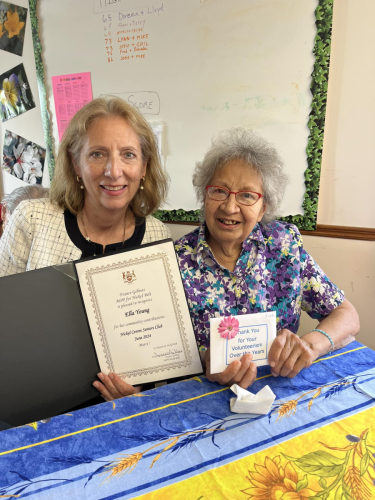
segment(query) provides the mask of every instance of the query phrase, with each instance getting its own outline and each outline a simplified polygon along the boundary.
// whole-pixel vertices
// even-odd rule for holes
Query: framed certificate
[[[164,240],[128,251],[94,259],[80,261],[75,263],[83,301],[101,370],[105,373],[114,372],[133,385],[195,374],[201,372],[202,368],[172,240]]]

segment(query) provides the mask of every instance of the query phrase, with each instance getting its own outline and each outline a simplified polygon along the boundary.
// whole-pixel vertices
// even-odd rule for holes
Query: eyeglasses
[[[217,186],[210,185],[206,186],[208,197],[216,201],[225,201],[231,194],[235,194],[235,198],[238,203],[243,205],[250,206],[254,205],[263,195],[259,193],[250,191],[246,191],[232,192],[227,189],[223,187]]]

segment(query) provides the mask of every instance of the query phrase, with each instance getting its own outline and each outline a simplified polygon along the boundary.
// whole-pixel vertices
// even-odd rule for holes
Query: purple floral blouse
[[[242,250],[233,273],[217,263],[205,239],[205,224],[175,242],[182,277],[199,349],[204,351],[209,345],[209,317],[247,314],[268,311],[276,311],[278,330],[286,328],[295,333],[299,327],[301,309],[317,320],[326,316],[344,301],[344,293],[333,284],[308,253],[304,250],[300,233],[296,226],[278,221],[274,221],[266,226],[256,225],[248,238],[244,241]]]

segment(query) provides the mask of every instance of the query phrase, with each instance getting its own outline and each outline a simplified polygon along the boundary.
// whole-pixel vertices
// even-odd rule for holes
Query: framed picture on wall
[[[0,1],[0,49],[17,55],[22,57],[24,43],[26,22],[28,9],[6,2]]]
[[[17,66],[7,71],[0,75],[0,117],[3,122],[20,115],[36,107],[29,85],[25,70],[22,63]]]
[[[6,129],[5,134],[3,150],[3,170],[7,173],[12,175],[32,185],[38,184],[42,185],[42,179],[45,161],[46,152],[44,148],[29,140],[11,132]]]

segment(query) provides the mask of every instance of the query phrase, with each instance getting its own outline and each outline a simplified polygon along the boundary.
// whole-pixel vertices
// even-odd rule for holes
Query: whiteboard
[[[90,71],[94,98],[106,94],[117,94],[136,105],[149,121],[162,124],[162,152],[164,164],[171,178],[171,185],[166,209],[196,209],[197,205],[191,180],[196,161],[200,161],[211,143],[211,138],[221,130],[236,126],[253,129],[276,145],[285,162],[291,181],[286,194],[282,215],[303,214],[304,172],[307,168],[306,149],[309,132],[307,125],[312,99],[310,88],[314,60],[313,51],[316,30],[314,13],[319,0],[165,0],[155,3],[139,0],[41,0],[37,3],[45,73],[45,80],[52,119],[52,133],[57,147],[58,138],[51,82],[52,76]]]

